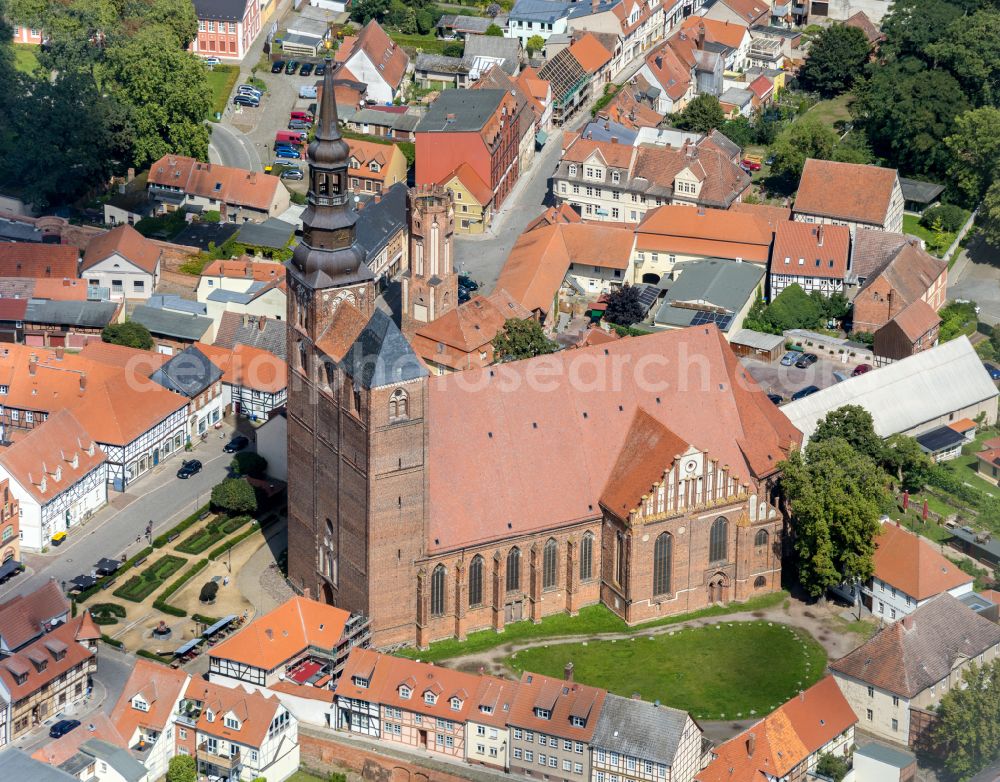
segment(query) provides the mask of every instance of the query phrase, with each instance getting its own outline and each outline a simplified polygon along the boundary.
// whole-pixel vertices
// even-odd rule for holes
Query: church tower
[[[409,268],[402,280],[402,330],[410,339],[421,326],[438,318],[458,306],[457,297],[458,289],[453,257],[454,227],[454,207],[451,192],[438,185],[413,188],[408,195],[408,218],[410,233]]]
[[[356,236],[357,215],[347,192],[348,146],[339,133],[331,62],[327,60],[316,138],[308,148],[309,189],[300,242],[287,266],[288,288],[288,558],[289,580],[313,597],[370,618],[375,643],[408,642],[414,637],[415,599],[412,588],[414,564],[424,549],[425,470],[426,435],[424,410],[427,372],[389,316],[377,306],[374,280]]]

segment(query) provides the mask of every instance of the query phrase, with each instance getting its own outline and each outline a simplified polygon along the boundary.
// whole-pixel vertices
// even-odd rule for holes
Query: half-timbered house
[[[223,400],[226,412],[254,420],[266,420],[273,411],[284,406],[287,398],[287,364],[283,359],[265,350],[248,345],[237,344],[231,349],[199,342],[194,346],[210,359],[222,372]]]

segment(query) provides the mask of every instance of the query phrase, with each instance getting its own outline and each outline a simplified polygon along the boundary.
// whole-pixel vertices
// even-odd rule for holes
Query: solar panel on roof
[[[646,286],[640,291],[639,300],[640,304],[648,311],[651,306],[655,303],[659,293],[658,289],[654,286]]]
[[[698,311],[693,318],[691,322],[692,326],[703,325],[713,323],[717,324],[720,330],[725,330],[733,320],[733,316],[729,314],[703,311]]]

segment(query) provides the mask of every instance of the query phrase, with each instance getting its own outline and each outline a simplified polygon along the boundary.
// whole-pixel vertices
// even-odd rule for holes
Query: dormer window
[[[372,161],[369,165],[370,170],[374,172],[378,172],[380,171],[380,167],[378,163],[376,161]]]
[[[148,703],[142,698],[138,696],[133,698],[132,703],[133,708],[139,711],[148,712],[149,708]]]
[[[367,688],[369,685],[369,680],[363,677],[359,676],[354,676],[352,679],[353,684],[358,687],[363,688]]]
[[[457,697],[452,697],[450,700],[450,709],[457,711],[462,708],[462,700]]]
[[[227,715],[224,720],[225,727],[231,729],[236,730],[240,730],[240,722],[234,717],[230,715]]]
[[[545,709],[536,707],[534,711],[535,716],[540,719],[545,719],[547,720],[551,718],[551,712],[549,709]]]
[[[571,176],[576,176],[577,172],[577,166],[574,164],[570,164],[568,168],[568,174]]]
[[[19,674],[15,674],[14,677],[16,684],[21,685],[26,684],[28,677],[28,672]]]
[[[400,698],[404,699],[408,699],[411,697],[412,693],[411,689],[404,685],[399,688],[399,694]]]
[[[582,728],[586,726],[586,721],[583,717],[571,716],[570,720],[573,727]]]
[[[432,705],[436,704],[437,700],[437,695],[430,691],[424,692],[424,702],[427,704]]]
[[[209,722],[214,722],[214,712],[210,709],[206,709],[205,714],[206,720]]]
[[[619,171],[611,171],[611,179],[612,183],[620,183],[621,176]]]
[[[479,709],[480,712],[486,714],[492,714],[494,710],[492,706],[485,704],[480,704]]]

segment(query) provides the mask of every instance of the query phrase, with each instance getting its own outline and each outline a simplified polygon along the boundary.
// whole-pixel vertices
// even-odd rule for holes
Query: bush
[[[848,766],[845,759],[828,753],[824,753],[820,757],[816,768],[816,772],[833,780],[833,782],[840,782],[848,772]]]
[[[939,230],[950,233],[957,233],[965,222],[968,214],[960,207],[950,204],[939,204],[929,208],[921,215],[920,224],[924,227],[931,230]]]
[[[153,346],[153,339],[148,329],[140,323],[132,321],[127,321],[123,323],[113,323],[103,328],[101,336],[103,342],[145,350],[150,350]]]
[[[853,341],[871,347],[874,342],[874,335],[872,332],[864,331],[856,331],[849,334],[849,339]]]
[[[260,531],[260,526],[255,523],[248,529],[236,536],[231,540],[214,549],[209,553],[208,558],[213,561],[218,559],[226,553],[230,549],[248,537]]]
[[[209,581],[204,584],[200,592],[199,597],[200,602],[205,603],[210,603],[214,601],[218,592],[218,584],[214,581]]]
[[[267,460],[263,457],[256,453],[251,451],[245,451],[236,453],[230,464],[230,470],[236,476],[245,476],[260,477],[266,472],[267,466]]]
[[[153,547],[146,547],[124,563],[114,575],[100,578],[95,585],[77,595],[74,602],[83,602],[88,599],[99,591],[103,589],[105,583],[112,579],[116,578],[135,566],[136,562],[143,560],[153,552]]]
[[[171,555],[165,555],[137,575],[132,577],[120,587],[114,591],[114,595],[137,603],[141,602],[158,588],[168,578],[183,566],[187,560]]]
[[[165,589],[154,603],[154,608],[168,614],[179,617],[186,617],[186,611],[170,605],[166,602],[170,597],[192,578],[209,564],[209,559],[202,559],[190,568],[180,577],[173,582]]]
[[[104,634],[101,635],[101,640],[105,643],[113,647],[120,649],[124,649],[124,643],[118,640]]]
[[[118,619],[126,617],[126,610],[123,606],[113,603],[98,603],[89,607],[90,614],[95,623],[103,626],[117,624]]]
[[[153,547],[158,548],[162,548],[170,542],[170,538],[178,535],[203,518],[203,515],[208,513],[210,507],[207,503],[173,527],[169,529],[164,533],[154,538],[153,543]]]
[[[219,519],[183,541],[177,546],[177,550],[185,553],[196,554],[201,553],[252,520],[251,516],[244,515]]]
[[[212,505],[232,513],[254,513],[257,509],[257,502],[254,490],[246,480],[241,478],[231,478],[223,481],[212,489],[211,499]]]

